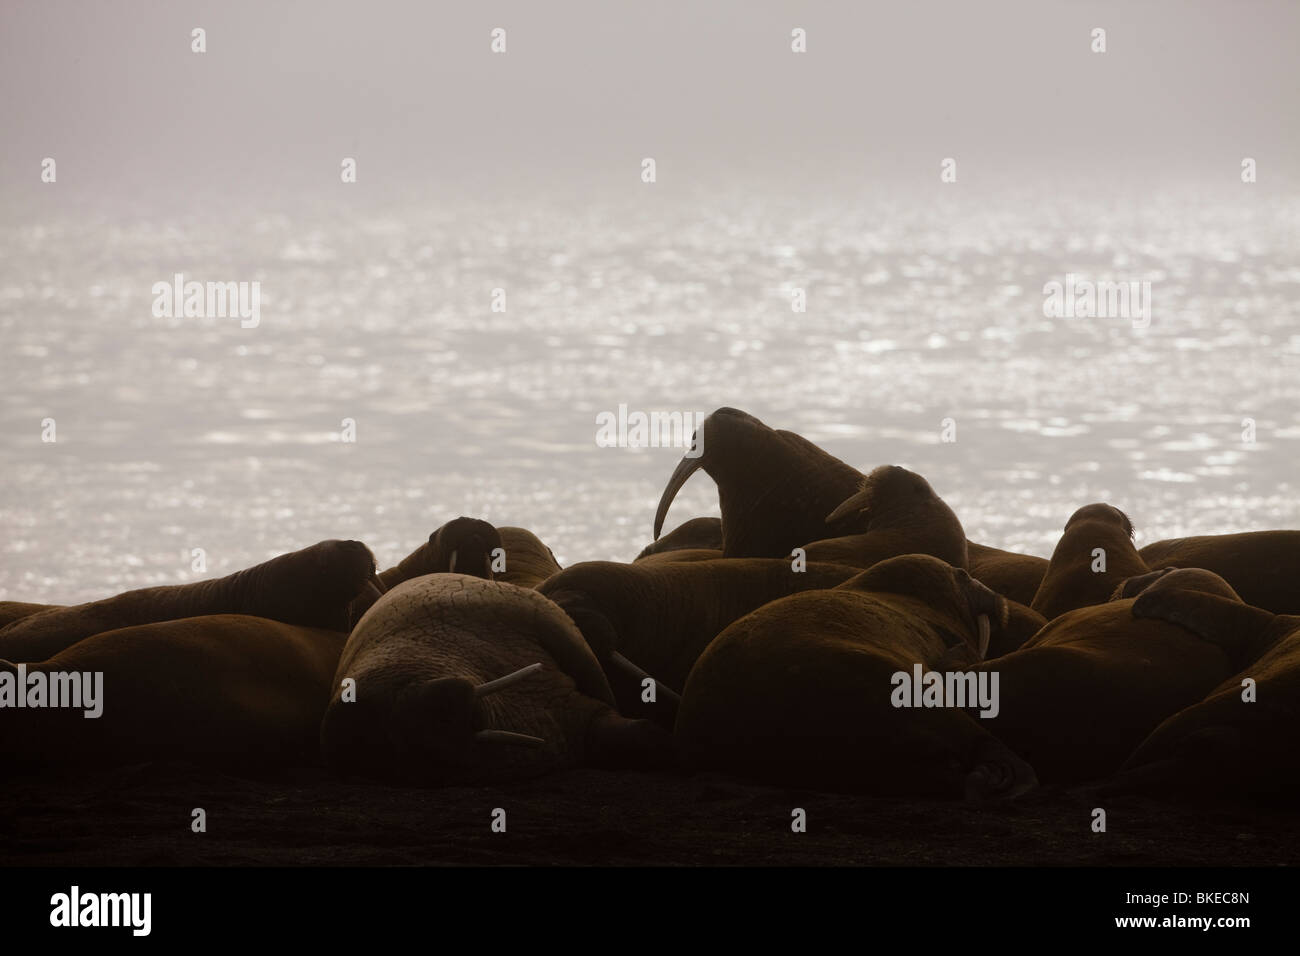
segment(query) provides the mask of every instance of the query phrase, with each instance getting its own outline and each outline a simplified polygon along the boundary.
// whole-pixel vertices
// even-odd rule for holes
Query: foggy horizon
[[[1258,159],[1260,191],[1293,191],[1300,179],[1300,132],[1288,118],[1300,80],[1293,48],[1300,8],[1289,3],[1068,3],[829,5],[808,8],[786,3],[661,4],[613,9],[597,3],[499,4],[483,9],[404,3],[287,4],[18,3],[0,10],[0,124],[7,144],[0,157],[0,201],[14,207],[51,198],[37,174],[43,156],[59,160],[59,191],[83,201],[200,212],[203,205],[335,200],[359,206],[414,197],[443,202],[536,194],[618,199],[635,190],[641,157],[656,158],[663,198],[753,185],[799,195],[857,187],[867,194],[918,194],[932,185],[941,158],[956,157],[965,193],[1013,191],[1027,184],[1107,193],[1117,181],[1138,192],[1233,181],[1241,156]],[[359,163],[352,196],[339,196],[338,161],[348,155]],[[1088,49],[1091,28],[1106,28],[1108,51],[1099,57]],[[790,56],[790,30],[807,30],[808,55]],[[490,53],[490,30],[507,29],[507,54]],[[206,29],[207,52],[190,52],[190,29]]]

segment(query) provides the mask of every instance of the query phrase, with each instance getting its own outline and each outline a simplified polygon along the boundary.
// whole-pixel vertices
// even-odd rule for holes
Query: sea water
[[[1300,526],[1295,474],[1300,426],[1300,201],[1258,198],[1238,189],[1101,202],[1052,191],[993,199],[913,202],[897,198],[782,199],[778,190],[685,198],[399,204],[363,215],[324,209],[204,208],[153,214],[10,214],[0,224],[0,368],[4,394],[0,459],[0,599],[74,603],[134,587],[209,578],[325,538],[361,538],[387,567],[457,514],[531,528],[561,560],[630,559],[650,540],[655,502],[683,449],[597,446],[597,416],[619,410],[705,412],[729,404],[805,436],[856,468],[897,462],[924,474],[977,541],[1047,556],[1074,508],[1108,500],[1132,516],[1139,544],[1167,536]],[[1057,317],[1044,308],[1046,284],[1067,278],[1150,283],[1150,324],[1119,316]],[[179,274],[199,282],[259,283],[260,321],[156,313],[153,287]],[[666,527],[718,510],[715,486],[698,473],[674,502]]]

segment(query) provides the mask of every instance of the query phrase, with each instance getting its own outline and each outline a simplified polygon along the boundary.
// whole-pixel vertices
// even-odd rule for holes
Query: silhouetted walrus
[[[1178,588],[1179,576],[1205,572],[1186,570],[1169,573],[1166,588],[1138,596],[1133,609],[1134,616],[1163,620],[1185,628],[1203,640],[1226,650],[1236,671],[1200,701],[1167,718],[1134,750],[1107,789],[1114,791],[1139,790],[1187,801],[1216,799],[1293,801],[1300,793],[1300,624],[1300,615],[1279,615],[1242,603],[1237,597]]]
[[[793,432],[772,429],[750,414],[725,406],[714,411],[701,424],[695,437],[699,455],[686,454],[676,467],[663,492],[655,515],[654,536],[657,541],[669,508],[677,492],[697,470],[704,470],[718,485],[724,557],[786,557],[794,547],[828,536],[835,537],[864,531],[861,522],[850,517],[827,526],[824,517],[859,490],[863,474]]]
[[[1203,568],[1214,572],[1228,581],[1246,603],[1280,614],[1300,614],[1300,588],[1296,583],[1300,576],[1300,530],[1271,530],[1233,534],[1197,536],[1157,541],[1140,549],[1139,554],[1149,567]]]
[[[580,764],[663,764],[671,755],[670,737],[646,721],[629,721],[615,713],[612,693],[600,667],[575,625],[560,609],[534,590],[450,572],[419,577],[394,587],[367,612],[351,634],[336,670],[334,692],[320,729],[321,749],[328,764],[337,771],[415,783],[462,783],[521,778]],[[355,700],[349,701],[347,681],[354,682]]]
[[[621,714],[651,718],[671,730],[678,698],[692,666],[713,638],[733,621],[768,602],[798,591],[832,587],[858,574],[856,568],[810,563],[799,570],[787,559],[749,558],[663,563],[647,559],[630,565],[613,562],[581,562],[546,580],[538,590],[571,616],[606,672]],[[643,681],[648,677],[660,682],[653,703],[644,701]]]
[[[302,626],[349,630],[349,603],[367,588],[382,589],[370,550],[360,541],[329,540],[220,578],[181,585],[142,588],[90,603],[49,609],[15,621],[0,631],[0,658],[12,661],[43,661],[91,635],[128,626],[214,614],[245,614]]]
[[[832,590],[807,591],[769,603],[732,624],[710,644],[688,677],[674,736],[687,765],[726,771],[787,786],[858,790],[890,794],[986,797],[1013,796],[1036,785],[1033,770],[988,732],[987,723],[954,706],[915,707],[900,705],[898,676],[932,668],[965,667],[983,654],[992,632],[1006,623],[1006,601],[959,570],[931,556],[911,555],[883,561]]]
[[[247,615],[220,614],[144,624],[94,634],[42,662],[19,665],[0,661],[0,670],[16,676],[20,665],[30,681],[39,679],[49,687],[71,675],[102,673],[97,717],[86,718],[82,708],[29,707],[0,710],[0,756],[21,764],[58,764],[74,766],[133,763],[154,760],[237,768],[319,763],[318,733],[336,663],[347,635],[335,630],[296,626]]]
[[[967,561],[967,542],[962,526],[956,515],[921,476],[895,464],[876,467],[862,480],[860,490],[836,507],[826,518],[827,525],[835,525],[846,519],[860,522],[864,530],[856,534],[812,541],[803,546],[808,560],[867,568],[884,559],[906,554],[928,554],[939,558],[954,567],[965,568]]]
[[[1121,581],[1149,570],[1132,543],[1133,528],[1128,516],[1118,509],[1104,503],[1094,503],[1080,508],[1071,516],[1054,551],[1046,573],[1030,606],[1049,621],[1068,611],[1105,602]]]
[[[1160,573],[1146,573],[1118,586],[1116,597],[1107,603],[1078,608],[1053,619],[1017,651],[979,664],[976,670],[999,674],[1000,706],[997,716],[980,721],[1033,766],[1042,781],[1069,783],[1101,778],[1115,772],[1134,747],[1166,717],[1201,699],[1234,670],[1232,650],[1200,639],[1173,623],[1135,617],[1133,594],[1176,586],[1181,582]],[[1215,575],[1185,571],[1181,584],[1215,593],[1231,594],[1231,588]]]
[[[461,516],[446,523],[431,533],[426,541],[396,565],[377,575],[385,591],[405,581],[428,574],[458,572],[489,579],[493,579],[492,554],[503,546],[499,530],[486,521]],[[381,596],[381,591],[370,589],[353,600],[349,609],[349,623],[354,625]]]

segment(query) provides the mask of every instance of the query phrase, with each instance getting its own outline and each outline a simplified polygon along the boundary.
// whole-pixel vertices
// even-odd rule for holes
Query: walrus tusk
[[[373,574],[369,580],[369,585],[375,588],[379,595],[386,593],[388,589],[378,574]]]
[[[659,681],[619,652],[615,651],[610,653],[608,661],[610,666],[610,672],[618,672],[640,684],[648,678],[654,681],[657,686],[657,694],[670,702],[680,702],[680,696],[674,691]]]
[[[514,683],[542,670],[543,664],[539,662],[527,666],[500,678],[476,686],[475,691],[476,697],[483,697],[497,692]]]
[[[990,642],[991,630],[990,617],[986,614],[980,614],[977,619],[978,623],[978,659],[982,661],[986,656]]]
[[[676,494],[689,478],[693,474],[703,466],[703,460],[701,456],[691,457],[684,456],[673,472],[661,496],[656,512],[654,524],[654,540],[658,541],[669,508]]]
[[[455,573],[458,551],[457,549],[453,549],[449,561],[449,573]]]
[[[610,663],[622,669],[630,671],[640,676],[645,675],[643,671],[622,654],[614,650],[610,655]]]
[[[513,732],[496,730],[482,730],[475,734],[476,740],[492,743],[502,743],[536,748],[545,746],[546,742],[543,738]]]
[[[616,651],[610,653],[607,661],[606,674],[616,696],[629,684],[639,689],[643,689],[647,679],[653,682],[655,689],[655,703],[662,706],[658,708],[662,715],[654,718],[658,722],[667,721],[663,726],[670,731],[681,701],[680,695],[621,654]]]
[[[825,519],[825,524],[831,524],[851,514],[866,510],[869,506],[873,490],[869,487],[861,490],[844,501],[831,512]]]

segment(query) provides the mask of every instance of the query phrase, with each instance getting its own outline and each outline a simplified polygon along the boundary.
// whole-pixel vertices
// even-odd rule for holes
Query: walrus
[[[1046,572],[1030,606],[1050,621],[1068,611],[1105,602],[1119,583],[1128,578],[1146,573],[1149,569],[1132,543],[1133,527],[1127,515],[1109,504],[1093,503],[1077,509],[1067,522],[1062,536],[1053,552]]]
[[[656,555],[661,555],[671,551],[708,549],[718,551],[721,558],[722,540],[722,526],[720,517],[697,517],[690,519],[644,547],[634,560],[635,563]]]
[[[653,566],[667,564],[677,564],[716,560],[724,558],[721,549],[696,548],[692,549],[682,548],[680,549],[671,549],[644,555],[636,559],[633,564],[637,566]],[[743,559],[729,559],[733,560],[745,560]]]
[[[1134,616],[1170,622],[1227,651],[1237,672],[1213,689],[1208,695],[1164,720],[1130,754],[1115,777],[1105,785],[1106,792],[1141,791],[1184,802],[1219,800],[1280,802],[1290,806],[1300,791],[1300,615],[1276,615],[1230,596],[1169,587],[1138,596],[1133,608]],[[1167,579],[1175,586],[1179,580],[1171,573]]]
[[[1074,783],[1103,778],[1116,771],[1135,746],[1165,718],[1198,701],[1234,671],[1235,650],[1203,640],[1176,624],[1134,616],[1136,596],[1176,587],[1223,595],[1233,594],[1226,582],[1206,571],[1149,572],[1118,585],[1110,602],[1071,610],[1052,620],[1018,650],[975,666],[976,671],[999,674],[1000,704],[998,715],[984,721],[990,730],[1033,766],[1043,782]]]
[[[431,533],[427,541],[396,565],[380,573],[379,577],[387,590],[407,580],[432,573],[454,572],[492,579],[492,555],[495,550],[502,547],[500,531],[486,521],[462,516],[447,522]]]
[[[504,582],[527,588],[535,588],[548,578],[562,570],[551,549],[534,533],[521,527],[505,526],[498,529],[502,542],[505,570],[496,576]]]
[[[984,724],[957,707],[905,707],[897,702],[898,677],[920,668],[966,666],[984,654],[992,633],[1006,623],[1006,600],[959,570],[931,556],[910,555],[884,560],[833,589],[803,592],[768,603],[730,625],[706,649],[687,678],[674,735],[685,765],[697,769],[716,769],[779,785],[900,795],[988,798],[1019,795],[1035,785],[1033,769],[990,734]]]
[[[29,766],[63,765],[72,767],[168,761],[236,769],[319,764],[317,738],[335,667],[347,635],[332,629],[302,627],[247,615],[221,614],[150,623],[96,633],[42,661],[20,665],[10,661],[0,661],[0,703],[4,703],[5,674],[16,676],[21,665],[30,684],[35,678],[50,687],[70,674],[102,674],[100,716],[87,718],[83,708],[15,707],[12,700],[0,712],[0,754],[5,762]]]
[[[813,541],[802,546],[808,560],[852,566],[865,569],[884,559],[907,554],[929,554],[959,568],[965,568],[968,563],[966,538],[961,523],[950,507],[936,494],[925,478],[900,466],[884,465],[874,469],[862,479],[859,490],[836,507],[825,519],[827,525],[836,525],[848,519],[859,523],[863,530],[857,534]]]
[[[798,591],[832,587],[858,574],[857,568],[811,563],[796,571],[793,561],[784,559],[750,558],[661,563],[648,559],[632,564],[609,562],[581,562],[550,578],[538,590],[565,611],[577,625],[607,675],[621,714],[653,719],[668,729],[672,729],[678,697],[693,665],[710,641],[734,620],[772,600]],[[644,700],[646,679],[657,683],[654,702]]]
[[[243,614],[306,627],[348,631],[350,601],[367,589],[383,590],[370,550],[360,541],[328,540],[222,577],[183,585],[151,587],[129,591],[94,602],[45,610],[17,620],[0,630],[0,658],[15,661],[44,661],[88,636],[129,626],[213,614]]]
[[[405,581],[431,573],[458,572],[493,580],[493,555],[503,548],[502,536],[498,529],[483,520],[462,516],[449,521],[431,533],[426,541],[395,565],[377,574],[382,589],[368,589],[351,602],[348,613],[350,625],[354,625],[385,591]]]
[[[456,573],[418,576],[389,590],[357,623],[338,662],[333,693],[319,731],[324,761],[337,772],[423,785],[499,781],[528,777],[585,763],[607,766],[661,766],[671,762],[671,737],[650,722],[626,720],[615,712],[613,694],[599,665],[571,619],[536,590]]]
[[[816,539],[857,533],[865,529],[855,515],[827,526],[824,517],[857,491],[864,475],[801,436],[789,431],[772,429],[757,418],[733,407],[715,409],[700,425],[688,451],[672,473],[659,501],[654,521],[654,540],[658,540],[670,506],[679,489],[698,469],[706,472],[718,484],[723,557],[787,557],[793,548]]]
[[[1300,575],[1300,530],[1271,530],[1266,531],[1187,537],[1157,541],[1140,549],[1139,554],[1149,567],[1203,568],[1219,574],[1239,593],[1243,602],[1279,614],[1300,614],[1300,588],[1295,584]]]
[[[13,622],[30,616],[41,611],[50,610],[61,605],[31,603],[25,602],[7,602],[0,602],[0,629]]]

